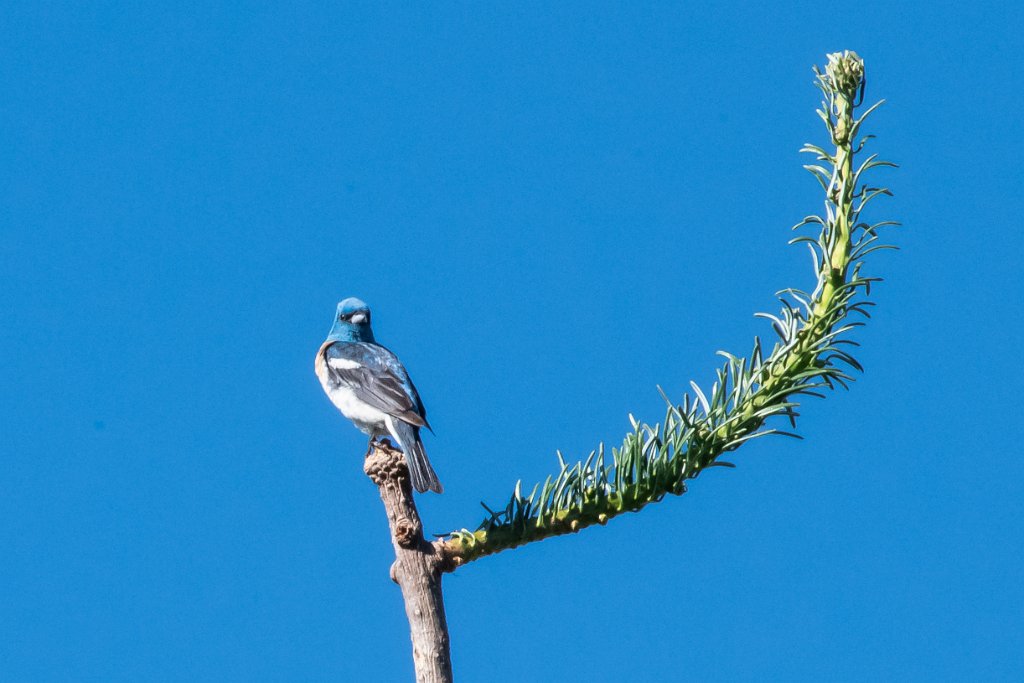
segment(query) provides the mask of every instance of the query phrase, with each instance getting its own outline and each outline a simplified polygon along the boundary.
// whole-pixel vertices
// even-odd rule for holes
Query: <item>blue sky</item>
[[[709,383],[719,348],[742,352],[767,327],[751,314],[774,309],[773,291],[811,283],[807,255],[786,245],[789,225],[820,209],[821,197],[796,150],[806,141],[824,143],[810,67],[830,51],[854,48],[867,60],[869,100],[889,100],[869,125],[878,152],[902,166],[877,177],[897,192],[872,214],[906,224],[891,236],[903,251],[870,259],[869,273],[885,277],[872,323],[857,335],[866,372],[851,389],[805,406],[801,440],[749,443],[734,456],[739,469],[708,472],[687,493],[601,528],[481,560],[445,580],[458,680],[713,680],[1018,679],[1024,675],[1021,356],[1020,190],[1021,10],[1008,4],[794,4],[781,8],[594,3],[458,5],[291,3],[277,7],[29,3],[0,9],[0,159],[0,434],[0,666],[8,680],[410,680],[412,667],[399,591],[386,578],[392,555],[377,494],[360,469],[366,442],[324,398],[311,366],[338,299],[354,294],[372,303],[378,339],[400,354],[418,384],[437,432],[425,441],[447,493],[420,498],[427,530],[441,532],[479,522],[479,500],[502,502],[518,478],[532,482],[556,468],[555,448],[575,458],[626,433],[628,412],[655,422],[663,411],[656,384],[680,397],[690,379]]]

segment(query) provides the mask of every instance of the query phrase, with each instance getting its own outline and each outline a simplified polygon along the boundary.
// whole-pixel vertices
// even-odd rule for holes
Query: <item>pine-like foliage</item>
[[[879,102],[855,118],[855,110],[862,106],[865,82],[863,62],[854,52],[830,54],[824,71],[814,69],[823,100],[818,113],[827,127],[834,152],[808,143],[801,151],[814,155],[817,162],[805,166],[819,182],[825,194],[824,214],[808,216],[794,228],[816,227],[817,236],[798,236],[790,242],[807,244],[813,259],[817,283],[811,293],[790,288],[779,293],[782,308],[778,314],[756,314],[770,321],[776,337],[769,352],[758,337],[746,359],[721,351],[726,363],[717,370],[717,379],[707,393],[691,381],[693,392],[676,405],[666,396],[667,409],[663,422],[651,426],[630,416],[633,429],[609,457],[603,444],[584,461],[569,465],[559,453],[559,471],[524,495],[519,482],[504,508],[491,510],[476,531],[454,531],[441,544],[455,565],[535,540],[576,531],[628,511],[635,511],[670,494],[680,495],[686,491],[686,482],[712,466],[733,466],[718,458],[752,439],[772,434],[797,435],[768,423],[784,418],[790,428],[796,427],[796,409],[803,396],[823,396],[822,391],[851,382],[850,370],[862,370],[850,351],[858,345],[847,335],[863,321],[852,319],[855,314],[867,319],[871,284],[878,280],[860,274],[864,258],[873,251],[892,247],[878,243],[878,228],[897,224],[889,220],[873,224],[863,223],[860,216],[871,200],[890,191],[863,183],[866,171],[891,164],[872,155],[856,166],[854,161],[872,135],[857,139],[865,118],[883,102]]]

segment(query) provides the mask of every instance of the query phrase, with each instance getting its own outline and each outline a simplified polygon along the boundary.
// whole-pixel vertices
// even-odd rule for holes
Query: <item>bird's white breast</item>
[[[362,431],[370,435],[382,432],[386,429],[385,422],[387,417],[385,413],[359,399],[349,387],[342,385],[330,387],[325,384],[324,389],[330,399],[343,415],[350,420]]]
[[[348,359],[338,358],[326,359],[323,353],[329,342],[325,342],[318,354],[315,369],[323,389],[332,402],[344,416],[354,423],[356,427],[372,437],[387,432],[386,421],[388,417],[384,412],[359,399],[351,388],[343,383],[337,384],[330,381],[327,365],[340,369],[353,369],[361,366],[356,362]]]

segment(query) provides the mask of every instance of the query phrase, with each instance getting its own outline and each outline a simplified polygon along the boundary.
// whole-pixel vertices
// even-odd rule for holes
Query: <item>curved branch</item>
[[[835,150],[833,154],[811,144],[803,148],[831,167],[808,166],[825,190],[825,216],[810,216],[799,224],[820,226],[818,238],[798,237],[793,242],[808,242],[814,260],[817,282],[812,294],[790,289],[780,293],[781,314],[767,315],[778,338],[767,358],[757,337],[749,359],[719,351],[726,359],[708,396],[693,382],[694,396],[684,395],[682,404],[673,404],[666,396],[667,411],[664,423],[651,426],[630,417],[633,427],[620,448],[612,448],[612,463],[606,464],[603,444],[585,461],[568,466],[559,453],[560,471],[524,496],[519,483],[505,508],[490,513],[475,532],[464,529],[434,542],[435,551],[448,559],[448,569],[496,552],[531,542],[576,531],[686,491],[686,481],[711,466],[732,466],[717,459],[749,440],[769,434],[797,435],[777,429],[764,429],[768,418],[785,416],[795,428],[797,398],[802,395],[821,396],[819,390],[852,381],[846,368],[862,369],[847,348],[855,343],[843,337],[862,322],[849,322],[850,313],[867,314],[871,278],[860,276],[861,258],[877,247],[866,248],[877,238],[877,227],[860,222],[860,213],[869,198],[889,191],[868,187],[869,197],[855,189],[863,171],[890,163],[870,159],[858,169],[853,160],[868,138],[854,145],[854,138],[870,109],[858,119],[853,116],[863,99],[864,76],[863,61],[853,52],[829,54],[824,74],[815,67],[816,83],[825,98],[818,113],[826,125]]]

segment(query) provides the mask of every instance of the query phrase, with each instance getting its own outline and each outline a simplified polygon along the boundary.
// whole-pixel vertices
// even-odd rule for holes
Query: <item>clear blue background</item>
[[[656,384],[679,397],[690,379],[709,383],[719,347],[745,353],[780,287],[811,284],[808,256],[787,244],[789,226],[820,208],[821,194],[796,151],[804,141],[825,142],[810,67],[830,51],[855,48],[867,61],[870,100],[889,100],[869,125],[877,151],[903,165],[876,177],[897,192],[871,215],[905,222],[891,237],[904,251],[871,258],[869,272],[885,277],[873,323],[858,335],[867,372],[851,390],[805,406],[801,441],[753,442],[735,455],[740,469],[709,472],[688,493],[607,526],[486,559],[445,579],[456,672],[461,681],[1017,679],[1024,678],[1021,363],[1022,11],[1007,4],[974,9],[964,3],[806,4],[775,7],[541,3],[509,7],[291,3],[280,7],[6,4],[0,16],[0,285],[0,666],[5,680],[411,680],[412,666],[400,593],[387,578],[392,553],[376,491],[360,470],[365,441],[324,398],[311,367],[338,298],[356,294],[374,305],[377,336],[402,357],[422,391],[438,434],[425,442],[448,491],[420,499],[428,531],[476,525],[480,499],[501,504],[519,477],[530,483],[554,470],[556,447],[575,457],[625,434],[628,411],[653,421],[663,416]]]

